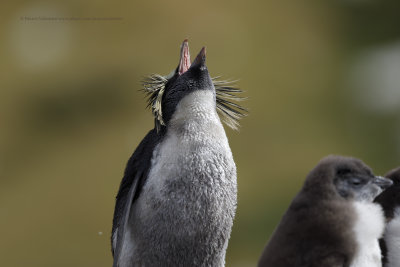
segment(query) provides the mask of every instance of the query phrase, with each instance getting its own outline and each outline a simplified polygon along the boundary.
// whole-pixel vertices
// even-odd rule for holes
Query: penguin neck
[[[185,96],[177,105],[175,111],[170,120],[167,127],[168,134],[178,135],[184,138],[194,138],[206,135],[210,138],[214,137],[216,138],[221,137],[221,134],[225,135],[223,127],[216,111],[215,93],[210,90],[197,90]]]

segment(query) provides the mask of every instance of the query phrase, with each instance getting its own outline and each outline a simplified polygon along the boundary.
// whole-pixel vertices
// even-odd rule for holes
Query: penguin
[[[233,129],[237,129],[239,119],[244,116],[246,110],[230,100],[243,100],[236,94],[242,91],[233,86],[231,81],[223,81],[210,77],[206,64],[206,50],[204,46],[191,64],[188,43],[185,39],[181,47],[180,60],[176,69],[166,76],[154,74],[143,80],[144,90],[148,97],[148,104],[154,116],[155,125],[140,143],[128,161],[116,198],[111,238],[114,267],[149,266],[153,267],[164,266],[224,266],[226,252],[237,205],[237,178],[236,167],[224,128],[221,120]]]
[[[382,250],[383,264],[384,267],[400,267],[400,166],[388,172],[385,176],[393,181],[393,185],[379,195],[375,200],[375,202],[379,203],[383,208],[386,220],[386,225],[384,235],[380,240],[381,250]]]
[[[392,184],[390,180],[382,177],[374,176],[370,168],[360,160],[355,158],[331,155],[322,159],[308,175],[300,192],[296,195],[265,248],[258,263],[258,267],[322,267],[336,267],[340,266],[363,267],[374,267],[381,266],[380,250],[378,240],[384,230],[384,220],[382,208],[373,202],[374,198],[386,188]]]

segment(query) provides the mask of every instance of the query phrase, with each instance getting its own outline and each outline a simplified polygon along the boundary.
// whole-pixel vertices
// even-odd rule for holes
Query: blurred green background
[[[254,1],[121,1],[20,1],[1,3],[0,22],[0,266],[111,266],[112,260],[109,240],[115,197],[127,159],[154,123],[141,92],[140,80],[149,73],[167,74],[178,65],[180,43],[188,37],[193,58],[202,46],[207,46],[207,65],[212,76],[239,79],[238,86],[245,90],[249,100],[244,103],[250,111],[239,132],[226,129],[238,169],[239,200],[237,214],[227,255],[227,266],[254,266],[271,233],[309,171],[326,154],[340,154],[360,157],[379,175],[400,164],[400,0]],[[118,20],[80,20],[68,21],[30,20],[25,17],[45,17],[106,18],[115,16]]]

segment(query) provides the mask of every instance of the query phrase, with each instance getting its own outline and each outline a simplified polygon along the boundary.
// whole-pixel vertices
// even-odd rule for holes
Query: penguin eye
[[[358,186],[362,184],[362,180],[358,178],[353,177],[350,181],[352,185]]]

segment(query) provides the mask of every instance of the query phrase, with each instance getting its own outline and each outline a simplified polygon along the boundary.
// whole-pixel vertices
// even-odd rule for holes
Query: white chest
[[[384,229],[384,216],[381,207],[377,204],[365,202],[355,202],[353,203],[357,218],[354,227],[354,231],[357,245],[357,249],[355,257],[350,267],[382,267],[381,256],[381,251],[379,246],[378,239],[382,236]]]
[[[156,148],[153,154],[152,161],[152,168],[149,177],[147,188],[152,189],[157,191],[162,190],[166,181],[177,180],[183,176],[187,179],[193,178],[200,173],[204,174],[209,177],[217,177],[224,181],[226,170],[231,170],[235,169],[231,152],[225,132],[215,109],[215,101],[212,91],[197,91],[187,96],[179,103],[175,112],[169,124],[167,133],[163,141]]]

